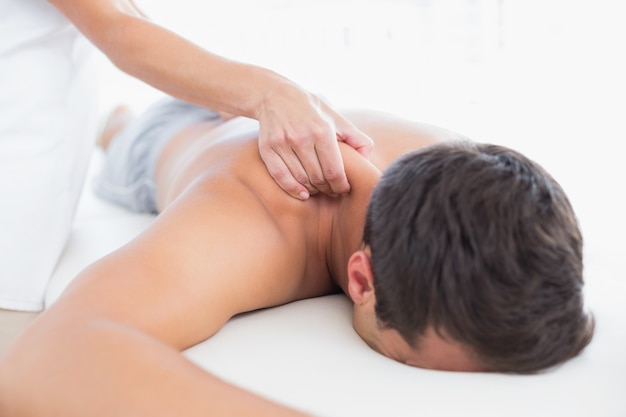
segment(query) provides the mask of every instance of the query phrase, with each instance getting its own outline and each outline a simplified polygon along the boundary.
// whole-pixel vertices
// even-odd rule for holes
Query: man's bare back
[[[193,224],[212,223],[205,236],[208,240],[241,230],[240,251],[233,247],[230,256],[238,257],[244,255],[245,242],[251,242],[250,252],[259,251],[259,244],[282,256],[274,256],[263,262],[264,268],[259,268],[253,280],[264,281],[258,273],[265,269],[275,277],[284,277],[285,281],[274,287],[276,297],[280,292],[278,288],[289,289],[284,299],[276,300],[276,304],[335,292],[340,287],[345,290],[346,263],[349,257],[361,244],[365,212],[371,191],[377,182],[381,172],[398,156],[408,151],[454,137],[451,132],[394,118],[374,112],[348,113],[351,119],[361,130],[377,137],[377,144],[368,161],[348,146],[340,145],[352,192],[343,198],[334,198],[322,195],[304,203],[285,194],[268,174],[259,154],[257,141],[258,123],[250,119],[238,118],[223,122],[210,121],[196,124],[183,130],[167,143],[159,159],[156,172],[158,208],[163,211],[179,198],[177,204],[203,196],[200,205],[205,205],[202,216],[192,219]],[[207,219],[208,213],[219,213],[220,220]],[[190,218],[177,213],[176,218]]]

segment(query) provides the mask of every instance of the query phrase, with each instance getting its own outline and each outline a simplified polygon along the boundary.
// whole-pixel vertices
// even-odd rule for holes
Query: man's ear
[[[373,274],[370,257],[365,251],[361,250],[352,254],[348,262],[348,289],[349,295],[353,302],[358,305],[362,305],[374,297]]]

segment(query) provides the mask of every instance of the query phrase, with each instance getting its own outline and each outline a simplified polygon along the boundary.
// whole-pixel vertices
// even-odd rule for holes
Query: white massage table
[[[278,401],[319,416],[406,416],[557,417],[626,417],[626,301],[626,284],[617,278],[624,272],[594,263],[593,255],[586,265],[588,303],[598,320],[595,338],[582,355],[557,368],[538,375],[469,374],[431,371],[408,367],[388,359],[371,350],[354,332],[351,325],[351,304],[345,296],[337,295],[302,301],[234,318],[214,337],[187,350],[184,354],[204,369],[238,385]],[[66,286],[83,267],[126,242],[149,225],[153,217],[134,214],[99,200],[90,190],[91,181],[103,156],[96,151],[68,246],[54,275],[47,294],[47,305],[53,303]],[[174,391],[171,395],[185,395]]]

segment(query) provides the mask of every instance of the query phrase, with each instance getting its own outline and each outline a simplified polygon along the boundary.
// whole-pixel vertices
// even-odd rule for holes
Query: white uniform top
[[[67,240],[97,130],[97,64],[93,47],[66,18],[45,0],[0,0],[0,308],[31,311],[41,310],[47,284]]]

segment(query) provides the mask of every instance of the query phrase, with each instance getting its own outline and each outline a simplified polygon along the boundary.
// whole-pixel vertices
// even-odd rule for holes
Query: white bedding
[[[187,350],[185,355],[203,368],[240,386],[319,416],[448,416],[475,415],[483,417],[524,416],[563,416],[626,417],[626,307],[623,271],[609,265],[598,265],[592,256],[587,262],[588,302],[597,319],[596,337],[583,354],[562,366],[539,375],[527,376],[488,374],[468,374],[421,370],[396,363],[378,354],[365,345],[351,328],[351,305],[346,297],[338,295],[308,300],[244,315],[231,320],[216,336]],[[90,191],[90,183],[102,156],[96,151],[69,244],[56,270],[47,294],[47,304],[53,303],[71,280],[83,267],[129,240],[149,224],[153,217],[133,214],[97,199]]]

